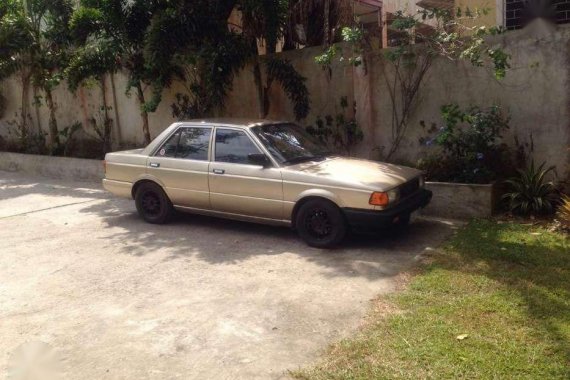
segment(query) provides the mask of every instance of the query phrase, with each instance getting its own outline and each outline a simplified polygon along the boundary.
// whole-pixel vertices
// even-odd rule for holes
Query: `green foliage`
[[[353,43],[351,44],[356,44],[362,41],[364,37],[364,31],[361,27],[357,26],[353,26],[351,27],[343,27],[341,33],[342,38],[344,42]]]
[[[265,63],[269,82],[274,80],[280,83],[291,102],[293,103],[296,120],[304,119],[308,114],[310,110],[310,105],[308,89],[305,84],[306,79],[295,70],[290,61],[284,59],[270,58]]]
[[[347,115],[349,105],[347,97],[342,97],[340,101],[341,112],[337,113],[334,117],[330,115],[325,116],[325,118],[318,117],[316,121],[316,126],[308,126],[306,129],[308,133],[316,137],[331,149],[343,154],[351,155],[355,147],[363,140],[364,136],[360,127],[354,118]]]
[[[20,153],[39,154],[47,154],[48,152],[46,145],[46,134],[43,132],[38,133],[24,126],[18,114],[16,114],[16,119],[7,122],[8,142],[4,148],[7,151],[11,151]],[[27,119],[31,118],[28,114]]]
[[[507,205],[510,211],[516,214],[523,215],[533,215],[550,214],[554,212],[556,204],[560,199],[553,182],[547,180],[548,174],[555,169],[553,166],[545,168],[545,162],[536,167],[532,160],[530,164],[526,169],[518,169],[518,176],[505,181],[509,188],[509,192],[503,195],[503,199],[507,200]]]
[[[259,38],[265,42],[266,48],[268,53],[274,53],[278,41],[283,35],[283,31],[287,22],[289,7],[289,0],[274,0],[270,1],[264,0],[240,0],[237,7],[241,10],[243,17],[243,24],[244,32],[251,37]]]
[[[65,71],[65,74],[70,90],[75,91],[83,83],[90,79],[101,78],[107,73],[111,73],[117,70],[116,53],[111,41],[103,40],[90,41],[75,50],[75,53]]]
[[[441,107],[443,125],[438,128],[433,124],[428,130],[428,137],[421,137],[420,144],[427,146],[436,146],[440,148],[439,152],[420,161],[418,166],[427,171],[428,178],[432,180],[473,183],[489,183],[509,171],[512,164],[510,152],[506,146],[500,143],[503,132],[509,128],[509,119],[502,114],[500,107],[494,106],[487,109],[473,107],[463,110],[456,104],[448,104]],[[425,122],[421,121],[422,127],[426,129]]]
[[[420,87],[435,58],[440,57],[451,60],[468,60],[475,66],[491,66],[496,78],[500,79],[504,78],[509,67],[510,56],[500,48],[491,48],[484,37],[503,33],[503,28],[472,27],[465,25],[477,19],[484,11],[458,10],[454,13],[446,9],[433,8],[420,10],[415,14],[410,14],[400,10],[395,13],[389,29],[397,32],[390,41],[391,47],[384,50],[384,56],[391,66],[389,70],[383,69],[392,107],[391,130],[391,141],[385,159],[389,161],[397,150],[407,132],[409,115],[413,112]],[[364,65],[363,52],[367,37],[361,27],[356,23],[342,29],[343,40],[351,47],[351,54],[348,58],[341,55],[340,61],[346,61],[353,66]],[[316,63],[330,70],[330,66],[337,54],[337,50],[329,46],[323,53],[315,58]],[[422,33],[422,28],[417,27],[427,20],[432,27],[427,33]]]
[[[347,43],[351,46],[352,50],[349,57],[341,56],[339,61],[343,61],[347,60],[350,65],[357,67],[363,63],[362,57],[363,49],[362,45],[365,38],[365,30],[359,26],[347,26],[342,28],[341,33],[342,41]],[[340,50],[337,45],[333,44],[325,49],[325,51],[320,55],[314,56],[315,63],[323,67],[323,69],[329,68]]]
[[[74,135],[82,128],[82,124],[79,122],[74,122],[73,124],[69,125],[58,131],[59,136],[57,144],[51,148],[50,155],[56,155],[69,156],[70,152],[70,148],[73,142]]]
[[[49,1],[41,0],[13,0],[7,2],[1,10],[0,31],[0,79],[4,78],[13,74],[18,74],[22,80],[23,94],[27,93],[30,82],[35,88],[43,90],[50,113],[49,126],[50,146],[57,145],[59,136],[55,108],[51,93],[59,84],[63,78],[62,72],[68,63],[71,49],[69,23],[73,8],[71,0],[53,0]],[[27,129],[27,117],[28,101],[23,95],[21,110],[22,117],[21,128]]]
[[[187,60],[181,76],[186,93],[176,93],[176,102],[171,105],[173,116],[180,120],[196,118],[211,115],[215,109],[223,108],[227,93],[231,90],[234,77],[245,65],[250,56],[250,47],[243,39],[236,35],[230,34],[215,46],[204,45],[192,54],[182,58]]]
[[[315,63],[323,67],[329,67],[338,53],[339,49],[338,46],[333,44],[329,47],[325,49],[325,50],[321,55],[315,56]]]
[[[142,81],[152,82],[143,54],[145,32],[150,22],[152,8],[150,4],[140,0],[128,2],[121,0],[82,0],[80,7],[76,9],[70,22],[73,34],[79,46],[68,71],[71,87],[76,88],[81,81],[123,68],[129,72],[129,86],[137,84]]]
[[[386,53],[389,60],[393,62],[402,56],[404,57],[411,54],[418,54],[413,45],[418,41],[424,44],[425,50],[418,50],[424,54],[443,57],[452,60],[465,59],[475,66],[485,66],[487,62],[492,66],[494,74],[498,79],[503,79],[509,66],[510,55],[500,48],[493,48],[484,40],[487,36],[500,34],[504,32],[503,28],[495,27],[475,26],[471,27],[466,25],[466,21],[473,23],[483,14],[485,14],[485,10],[474,12],[467,8],[463,11],[460,7],[454,16],[448,9],[422,9],[415,15],[407,14],[402,11],[396,12],[392,27],[401,33],[397,45],[404,48],[389,51]],[[418,33],[416,26],[421,22],[429,19],[435,26],[435,31],[427,34]]]

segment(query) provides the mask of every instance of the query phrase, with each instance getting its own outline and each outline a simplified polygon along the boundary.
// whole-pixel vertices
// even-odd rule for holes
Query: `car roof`
[[[258,119],[252,118],[207,118],[203,119],[193,119],[179,122],[178,124],[190,123],[195,124],[209,124],[241,127],[250,128],[256,126],[272,124],[287,123],[287,121],[279,120]]]
[[[158,135],[142,152],[142,154],[148,155],[156,149],[159,145],[163,143],[165,138],[171,134],[173,130],[174,130],[181,126],[188,125],[198,125],[203,124],[206,126],[222,126],[235,127],[247,129],[257,126],[275,124],[290,123],[286,121],[279,121],[263,119],[243,118],[206,118],[202,119],[194,119],[176,122],[172,124]]]

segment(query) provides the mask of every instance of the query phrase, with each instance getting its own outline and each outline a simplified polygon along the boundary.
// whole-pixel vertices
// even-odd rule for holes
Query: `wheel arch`
[[[291,215],[291,225],[294,230],[296,227],[296,220],[297,214],[299,210],[303,205],[312,200],[324,200],[329,202],[337,207],[341,212],[344,215],[342,211],[342,204],[339,198],[332,193],[328,192],[310,192],[306,194],[302,194],[296,202],[293,208]]]
[[[166,193],[165,189],[162,183],[158,179],[151,177],[142,177],[135,181],[131,189],[131,195],[134,200],[135,198],[136,192],[139,187],[144,183],[153,183],[161,187],[164,192]]]

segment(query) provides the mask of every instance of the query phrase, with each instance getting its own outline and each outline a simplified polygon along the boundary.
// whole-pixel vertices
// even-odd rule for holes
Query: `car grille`
[[[407,182],[400,186],[400,198],[404,198],[409,196],[419,190],[420,185],[420,181],[419,177],[417,177]]]

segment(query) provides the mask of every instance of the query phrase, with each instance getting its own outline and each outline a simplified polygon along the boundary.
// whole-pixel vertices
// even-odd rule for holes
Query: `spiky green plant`
[[[556,216],[556,218],[560,223],[563,228],[570,231],[570,196],[566,195],[562,197],[561,203],[558,209]]]
[[[545,169],[545,162],[536,167],[532,160],[530,164],[526,169],[518,169],[518,176],[505,181],[511,191],[503,195],[503,199],[507,201],[508,208],[512,212],[519,215],[541,215],[553,213],[556,204],[559,199],[554,183],[547,180],[547,175],[554,170],[554,165]]]

